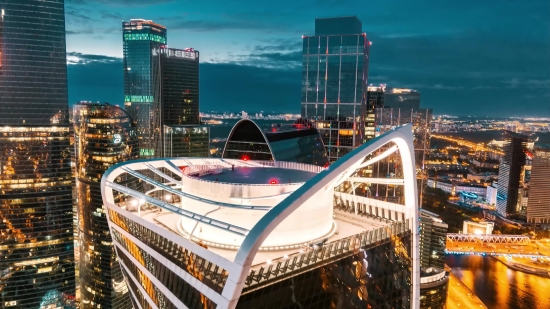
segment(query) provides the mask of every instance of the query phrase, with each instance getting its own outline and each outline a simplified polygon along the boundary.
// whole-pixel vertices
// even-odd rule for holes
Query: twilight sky
[[[434,109],[435,114],[494,116],[550,116],[550,1],[546,0],[464,0],[460,1],[432,0],[388,0],[380,1],[348,0],[287,0],[269,1],[247,0],[199,0],[65,0],[67,20],[67,41],[69,85],[69,99],[71,103],[82,100],[103,101],[123,105],[122,42],[121,21],[136,18],[150,19],[168,27],[168,45],[175,48],[193,47],[201,52],[201,110],[236,111],[270,111],[299,113],[301,80],[301,35],[314,33],[314,18],[356,14],[363,22],[363,30],[372,42],[370,64],[369,83],[384,83],[391,87],[411,87],[422,92],[421,106]]]

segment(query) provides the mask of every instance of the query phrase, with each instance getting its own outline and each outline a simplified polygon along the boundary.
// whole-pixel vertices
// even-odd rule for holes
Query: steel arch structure
[[[214,222],[206,214],[200,215],[184,210],[177,210],[178,206],[118,187],[115,182],[123,174],[134,174],[149,184],[168,192],[172,189],[147,177],[140,176],[136,171],[148,169],[170,183],[178,184],[178,180],[158,171],[161,167],[174,173],[180,172],[177,167],[202,160],[208,164],[216,164],[230,167],[235,164],[246,166],[263,166],[255,161],[242,162],[232,159],[183,158],[148,160],[139,160],[113,166],[102,177],[102,194],[113,242],[118,251],[130,256],[132,250],[140,250],[175,271],[179,277],[216,304],[217,308],[235,308],[254,266],[254,260],[265,240],[288,218],[300,208],[320,197],[332,201],[334,188],[346,181],[354,183],[367,181],[378,183],[398,183],[404,187],[404,205],[388,203],[380,203],[376,206],[404,215],[397,218],[389,218],[405,226],[405,222],[409,222],[407,229],[411,234],[411,284],[410,307],[416,309],[420,306],[420,296],[419,211],[412,129],[409,124],[388,132],[362,145],[325,169],[320,168],[312,178],[291,192],[281,192],[281,201],[265,213],[251,229],[242,232],[242,243],[236,247],[236,255],[232,260],[218,254],[186,238],[169,231],[120,206],[116,201],[115,192],[138,198],[165,211],[176,213],[186,212],[187,217],[203,224],[210,224],[216,228],[237,228],[226,222]],[[152,233],[168,240],[170,245],[178,248],[216,265],[224,271],[220,274],[209,273],[204,277],[219,283],[220,275],[227,275],[219,289],[205,283],[188,273],[184,268],[158,253],[150,244],[151,236],[144,237],[142,233]],[[392,153],[397,153],[400,158],[403,171],[403,179],[390,181],[383,179],[362,179],[353,176],[357,170],[382,160]],[[151,277],[150,282],[178,308],[188,308],[142,264],[137,259],[119,256],[119,260],[133,263],[139,272]],[[384,227],[360,238],[354,245],[389,237],[390,228]],[[123,268],[129,274],[125,280],[134,281],[134,286],[155,309],[154,302],[143,287],[139,285],[127,266],[121,262]],[[194,202],[199,202],[227,210],[234,209],[236,205],[192,198]],[[132,242],[131,248],[125,247],[128,241]],[[290,162],[276,163],[292,166]],[[251,212],[263,213],[257,210],[247,209]],[[350,248],[342,243],[341,249]],[[380,148],[386,150],[375,155]],[[388,144],[393,144],[387,151]],[[397,231],[404,231],[401,226]],[[243,205],[239,209],[248,208]],[[122,220],[122,224],[115,223]],[[132,292],[134,299],[136,294]]]

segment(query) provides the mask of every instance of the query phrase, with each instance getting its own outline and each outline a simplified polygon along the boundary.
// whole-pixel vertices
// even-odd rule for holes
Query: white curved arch
[[[222,296],[229,300],[229,308],[234,308],[237,303],[255,257],[260,247],[265,240],[281,222],[321,190],[326,191],[327,187],[333,185],[335,181],[343,176],[349,177],[356,169],[360,167],[366,156],[390,142],[394,142],[398,147],[403,167],[404,180],[405,212],[412,223],[412,252],[413,260],[411,302],[411,308],[419,308],[420,286],[419,237],[419,209],[418,204],[412,129],[411,125],[406,125],[386,133],[364,144],[337,161],[324,171],[320,172],[263,216],[245,238],[234,261],[242,271],[230,273]]]
[[[241,123],[246,122],[250,122],[255,125],[262,135],[266,143],[267,144],[274,161],[276,161],[275,156],[272,149],[268,139],[263,130],[253,121],[249,119],[241,119],[235,124],[231,130],[227,140],[224,146],[224,149],[222,153],[222,158],[224,158],[226,150],[226,148],[232,137],[235,130]]]

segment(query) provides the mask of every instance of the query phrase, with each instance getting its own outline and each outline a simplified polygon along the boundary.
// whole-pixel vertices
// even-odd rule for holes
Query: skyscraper
[[[527,209],[527,221],[531,223],[537,223],[550,224],[550,183],[549,179],[550,171],[550,145],[546,144],[535,144],[534,157],[532,162],[532,166],[528,204]]]
[[[80,260],[80,304],[82,309],[88,308],[117,309],[132,308],[128,290],[115,255],[104,211],[103,202],[101,198],[100,180],[104,172],[111,166],[119,162],[139,159],[139,148],[135,125],[127,112],[114,105],[82,102],[74,106],[74,116],[78,209],[80,234],[79,238]],[[122,181],[127,187],[136,187],[138,182]]]
[[[195,157],[199,156],[207,157],[209,153],[209,127],[200,123],[199,110],[199,52],[193,48],[179,49],[162,47],[153,50],[154,104],[158,111],[159,124],[162,129],[162,134],[156,145],[156,157]]]
[[[376,136],[375,131],[375,112],[377,108],[383,108],[384,106],[385,95],[386,89],[386,85],[374,86],[367,86],[367,103],[365,107],[365,114],[364,118],[365,130],[365,141],[371,140]]]
[[[327,169],[321,166],[285,161],[248,160],[237,158],[189,158],[153,159],[128,162],[109,169],[102,178],[102,194],[114,246],[133,299],[141,307],[242,309],[257,308],[271,309],[290,308],[419,308],[421,283],[418,238],[419,228],[418,207],[411,127],[404,126],[376,138],[373,142],[362,145]],[[401,182],[403,197],[399,202],[377,203],[362,196],[336,191],[344,182],[353,181],[362,186],[374,180],[354,177],[356,170],[367,160],[386,160],[388,153],[379,153],[378,148],[394,145],[390,152],[401,165],[403,173],[393,178]],[[140,190],[134,190],[118,183],[121,175],[132,177],[150,187]],[[161,175],[162,182],[145,175]],[[246,205],[235,203],[245,199],[252,202]],[[183,187],[168,185],[177,182]]]
[[[504,154],[499,165],[499,171],[497,195],[497,213],[504,217],[519,212],[519,194],[520,190],[523,186],[521,177],[523,167],[526,163],[526,152],[528,138],[526,136],[509,131],[506,131],[506,143],[504,147]]]
[[[363,143],[365,138],[364,117],[366,100],[370,44],[365,33],[362,32],[362,25],[358,18],[354,17],[320,18],[315,19],[315,36],[303,36],[302,85],[301,116],[309,120],[316,125],[323,139],[330,161],[335,161]]]
[[[53,304],[57,308],[74,302],[75,285],[70,152],[66,63],[64,0],[43,1],[37,0],[0,0],[0,171],[0,267],[2,274],[0,278],[0,306],[19,309],[38,308],[44,303]]]
[[[439,215],[422,209],[420,213],[420,223],[421,227],[420,238],[420,261],[422,269],[423,268],[435,267],[443,270],[445,263],[446,235],[449,226],[440,219]]]
[[[420,211],[420,262],[421,266],[420,305],[420,309],[444,309],[446,304],[447,295],[448,291],[449,275],[445,269],[445,260],[446,238],[448,227],[439,217],[440,216],[422,209]]]
[[[403,88],[388,88],[385,94],[385,107],[407,109],[412,110],[410,109],[416,110],[420,109],[420,92],[413,89]]]
[[[162,129],[160,124],[159,111],[159,106],[155,106],[155,102],[154,93],[154,82],[155,78],[154,74],[159,72],[154,70],[153,59],[153,50],[161,47],[167,45],[167,31],[165,27],[149,20],[137,19],[132,19],[131,22],[122,22],[123,34],[124,91],[124,96],[125,108],[133,119],[137,122],[137,129],[140,146],[141,157],[155,157],[155,149],[160,142]]]

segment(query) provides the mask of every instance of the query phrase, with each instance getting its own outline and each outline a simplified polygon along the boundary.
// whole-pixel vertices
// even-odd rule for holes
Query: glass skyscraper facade
[[[116,258],[104,210],[100,186],[102,174],[111,166],[119,162],[139,159],[139,148],[135,125],[127,112],[116,106],[105,104],[83,102],[74,106],[75,150],[76,156],[78,213],[79,217],[80,281],[80,308],[110,308],[117,309],[132,308],[127,286]],[[137,181],[131,182],[120,180],[131,188],[137,186]]]
[[[317,18],[315,25],[315,36],[303,36],[301,116],[309,120],[316,125],[322,137],[330,161],[334,161],[343,156],[364,142],[365,138],[364,119],[366,105],[370,43],[362,29],[361,22],[355,17],[340,17],[336,18]]]
[[[125,108],[133,119],[137,122],[137,129],[140,146],[141,156],[146,158],[155,156],[155,150],[159,147],[161,136],[162,126],[158,115],[160,107],[154,104],[160,102],[154,98],[154,87],[155,73],[153,61],[153,50],[161,47],[167,45],[167,31],[165,27],[149,20],[133,19],[131,21],[122,23],[123,33],[123,53],[124,75],[124,96]]]
[[[383,108],[384,106],[386,86],[385,85],[375,86],[367,86],[367,103],[365,107],[364,123],[365,127],[365,142],[370,140],[377,136],[375,132],[376,125],[375,122],[375,112],[377,108]]]
[[[429,212],[425,210],[421,210],[420,217],[421,226],[420,241],[420,247],[421,257],[420,259],[421,267],[426,269],[430,267],[435,267],[440,269],[444,269],[445,260],[446,238],[448,227],[448,225],[441,220],[437,214]]]
[[[169,158],[180,157],[208,157],[209,153],[210,129],[208,125],[190,125],[186,126],[164,126],[163,141],[163,157]]]
[[[510,131],[506,131],[506,143],[504,147],[504,155],[501,159],[499,166],[499,171],[497,189],[497,213],[505,217],[519,212],[520,206],[519,202],[520,190],[523,186],[522,171],[526,163],[527,137]]]
[[[550,183],[549,179],[550,173],[550,144],[536,143],[534,151],[534,157],[532,161],[532,170],[530,180],[530,186],[527,210],[527,221],[530,223],[535,223],[550,224]]]
[[[50,305],[56,308],[74,307],[75,281],[70,153],[70,128],[68,115],[64,0],[0,0],[0,194],[0,287],[0,308],[27,309]]]
[[[395,108],[386,107],[375,109],[374,115],[375,121],[375,136],[378,136],[399,126],[409,123],[413,124],[415,160],[418,170],[423,170],[426,155],[430,150],[430,135],[431,121],[433,113],[432,109],[427,109],[421,108],[417,109],[407,108]]]
[[[209,157],[209,127],[200,124],[199,109],[199,52],[193,48],[177,49],[161,47],[153,50],[154,104],[159,107],[158,114],[163,131],[159,141],[156,146],[156,157]]]

